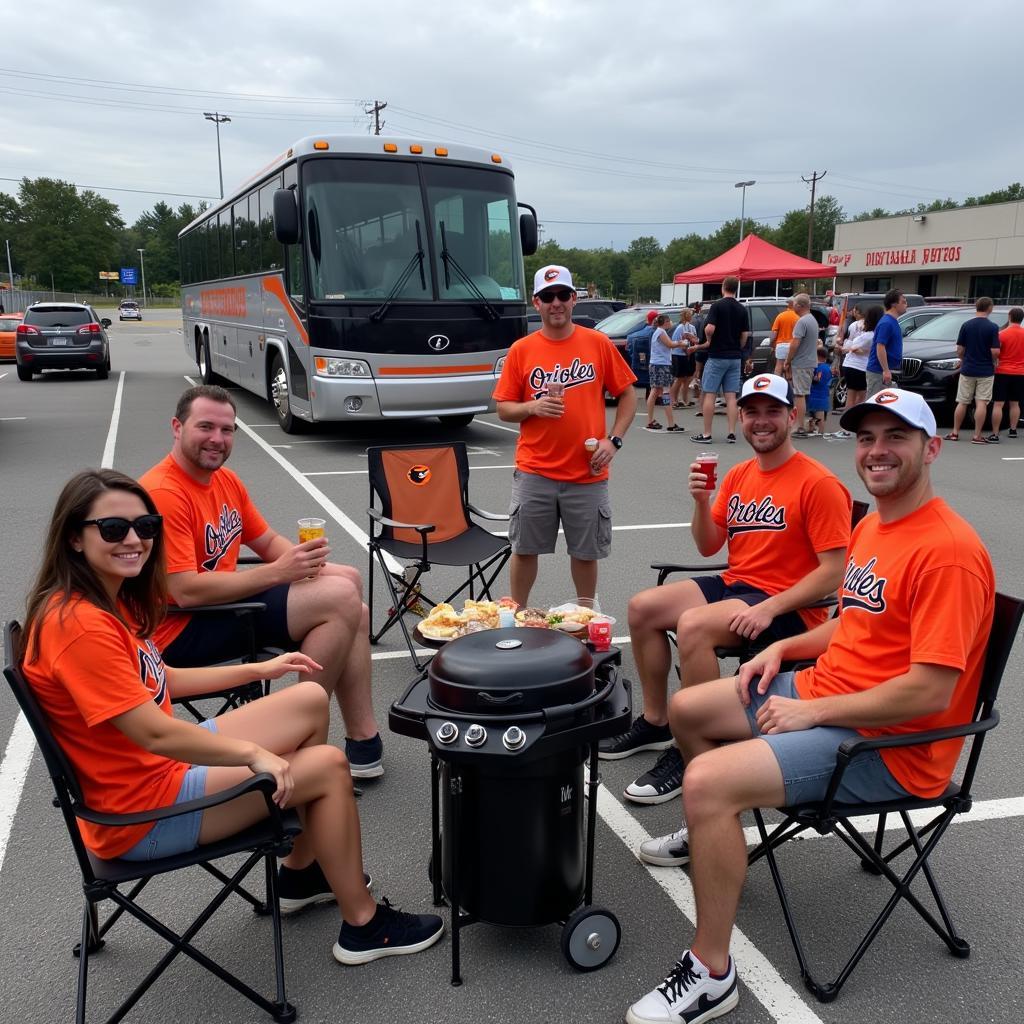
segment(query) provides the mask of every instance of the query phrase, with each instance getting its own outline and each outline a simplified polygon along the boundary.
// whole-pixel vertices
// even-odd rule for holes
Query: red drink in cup
[[[597,615],[588,624],[588,639],[595,651],[605,651],[610,649],[612,636],[612,627],[615,621],[611,616]]]
[[[719,457],[717,453],[713,452],[700,452],[695,459],[698,471],[706,477],[705,490],[712,490],[716,487],[717,481],[717,468]]]
[[[565,385],[563,382],[551,381],[547,385],[547,395],[552,398],[563,399],[565,391]]]

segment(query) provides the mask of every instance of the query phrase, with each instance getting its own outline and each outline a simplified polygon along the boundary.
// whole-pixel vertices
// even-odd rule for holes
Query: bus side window
[[[283,269],[283,247],[275,238],[273,226],[273,195],[276,189],[280,187],[280,178],[275,178],[261,188],[259,194],[259,214],[260,264],[263,271],[279,271]]]
[[[302,251],[302,245],[298,244],[287,247],[288,272],[287,277],[288,291],[292,301],[304,311],[305,307],[304,282]]]

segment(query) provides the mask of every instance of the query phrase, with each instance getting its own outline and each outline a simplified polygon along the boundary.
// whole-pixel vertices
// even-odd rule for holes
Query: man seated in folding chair
[[[362,581],[358,569],[325,561],[330,551],[324,538],[297,544],[273,530],[260,514],[239,477],[223,465],[231,454],[235,431],[235,403],[228,392],[214,385],[188,388],[180,398],[171,424],[175,442],[170,453],[140,479],[164,516],[168,556],[168,588],[173,603],[184,608],[253,599],[266,603],[266,611],[258,615],[254,630],[264,646],[301,650],[323,666],[313,677],[337,698],[346,727],[345,749],[354,778],[371,778],[383,775],[382,744],[372,705],[368,610],[362,599]],[[170,665],[184,667],[211,664],[245,656],[250,648],[246,624],[236,617],[168,615],[153,637]],[[240,572],[236,571],[241,544],[246,544],[264,563]]]
[[[87,806],[100,813],[124,814],[183,802],[229,789],[258,772],[269,772],[276,781],[275,803],[302,809],[305,829],[281,866],[278,889],[284,911],[336,899],[342,915],[341,933],[333,949],[337,961],[351,965],[424,948],[438,939],[444,928],[439,916],[404,914],[373,902],[363,873],[359,819],[348,764],[339,749],[327,744],[329,698],[309,677],[321,667],[303,652],[287,653],[264,663],[188,669],[165,666],[151,636],[166,607],[163,524],[151,497],[134,479],[112,470],[85,470],[71,479],[58,499],[49,530],[40,575],[27,602],[27,647],[21,668],[78,779]],[[111,827],[80,821],[85,845],[99,858],[146,861],[169,857],[229,837],[266,817],[269,809],[260,794],[247,794],[237,800],[152,823]],[[198,725],[174,718],[169,697],[249,682],[256,677],[276,678],[297,671],[304,681]]]
[[[929,471],[941,448],[933,414],[919,394],[888,388],[843,414],[841,427],[856,432],[855,466],[877,507],[853,532],[837,616],[810,632],[778,641],[740,668],[739,675],[683,690],[672,698],[670,724],[687,766],[683,787],[684,829],[642,845],[643,860],[668,866],[690,863],[697,908],[696,936],[663,983],[631,1007],[626,1019],[633,1024],[664,1024],[684,1018],[701,1000],[706,1021],[735,1007],[739,995],[729,943],[747,867],[747,851],[739,816],[746,810],[811,803],[825,798],[840,744],[850,739],[932,730],[969,722],[973,714],[993,616],[995,588],[992,561],[974,530],[933,492]],[[835,798],[846,805],[942,795],[952,776],[962,740],[880,750],[851,760]],[[783,661],[816,659],[816,666],[795,673],[778,671]]]
[[[774,374],[760,374],[745,381],[738,401],[741,432],[755,455],[727,472],[717,495],[706,487],[706,478],[692,463],[687,484],[694,503],[691,528],[698,552],[706,557],[727,546],[728,568],[724,574],[701,576],[644,590],[631,599],[628,612],[632,648],[643,690],[643,710],[626,733],[600,742],[599,757],[617,760],[645,750],[664,750],[654,767],[627,786],[624,796],[635,803],[661,803],[679,795],[684,767],[668,726],[668,676],[673,664],[667,631],[676,633],[683,688],[717,678],[721,674],[715,649],[757,639],[778,639],[816,627],[828,617],[827,609],[808,607],[838,590],[850,534],[851,497],[833,472],[795,448],[789,431],[795,419],[791,384]]]

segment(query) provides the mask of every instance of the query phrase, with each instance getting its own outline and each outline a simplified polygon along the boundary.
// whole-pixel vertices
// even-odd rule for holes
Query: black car
[[[956,352],[956,344],[961,326],[975,315],[974,307],[966,307],[944,313],[919,328],[904,341],[901,368],[893,377],[900,387],[920,394],[933,409],[937,416],[948,418],[955,404],[959,378],[960,362]],[[994,306],[989,318],[1001,330],[1007,325],[1010,306]]]
[[[740,300],[747,310],[750,323],[753,364],[752,374],[772,372],[774,368],[773,350],[771,344],[771,333],[772,325],[779,314],[786,309],[786,300],[781,298],[751,298]],[[813,302],[810,311],[818,323],[819,331],[819,341],[831,349],[831,339],[828,333],[829,319],[827,307],[822,304]]]
[[[100,380],[106,379],[111,371],[109,341],[106,330],[112,323],[108,318],[99,318],[92,307],[78,303],[40,302],[29,306],[25,313],[24,322],[17,328],[15,349],[18,379],[22,381],[32,381],[33,375],[48,369],[68,370],[92,369]]]
[[[628,304],[624,301],[601,298],[578,298],[574,307],[574,320],[578,316],[584,316],[591,317],[595,323],[603,320],[613,313],[625,308]]]

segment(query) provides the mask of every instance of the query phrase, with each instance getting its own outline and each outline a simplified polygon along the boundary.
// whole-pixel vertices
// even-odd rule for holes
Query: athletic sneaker
[[[1017,438],[1018,434],[1017,429],[1010,429],[1008,432],[1008,436],[1011,438]]]
[[[688,843],[686,837],[687,831],[685,826],[675,832],[667,835],[642,842],[639,849],[639,857],[643,862],[658,866],[683,866],[689,863],[690,857]]]
[[[432,914],[422,915],[405,913],[394,907],[383,897],[374,916],[365,926],[355,926],[343,921],[333,953],[336,960],[346,965],[360,965],[383,957],[416,953],[429,947],[438,941],[444,932],[444,923],[440,917]]]
[[[377,778],[384,774],[382,760],[383,744],[379,733],[367,740],[355,740],[345,737],[345,755],[349,762],[352,778]]]
[[[727,443],[734,444],[738,442],[734,433],[729,433],[726,437]]]
[[[635,719],[627,732],[599,741],[599,758],[606,760],[622,759],[642,751],[651,750],[664,750],[674,744],[669,725],[659,726],[651,725],[641,713]]]
[[[282,864],[278,870],[278,890],[280,911],[283,915],[292,914],[312,905],[335,901],[334,896],[318,862],[314,860],[310,865],[303,869],[291,869]],[[364,872],[364,881],[368,890],[372,887],[372,877]]]
[[[705,444],[710,443],[713,441],[711,435],[699,434],[694,434],[688,438],[693,442]]]
[[[846,440],[854,436],[852,432],[841,429],[831,435],[833,439],[840,440]]]
[[[684,766],[679,750],[673,745],[664,751],[652,769],[639,777],[625,789],[624,796],[632,802],[644,804],[656,804],[668,801],[680,795]]]
[[[726,974],[720,977],[715,976],[687,949],[662,983],[629,1008],[626,1017],[627,1024],[700,1024],[727,1013],[737,1005],[739,997],[735,967],[731,956]]]

